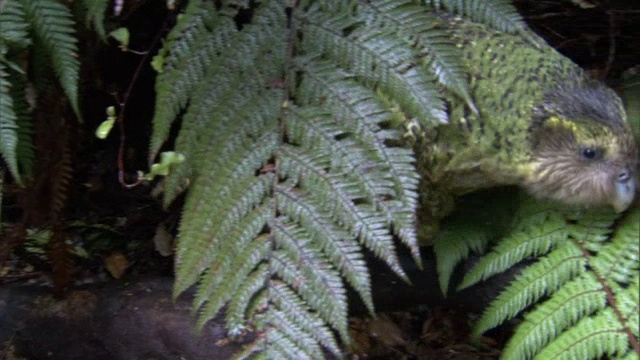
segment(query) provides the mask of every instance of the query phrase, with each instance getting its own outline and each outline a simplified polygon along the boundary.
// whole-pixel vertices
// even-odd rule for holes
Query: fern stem
[[[295,26],[292,20],[289,24],[287,38],[287,49],[285,63],[285,68],[282,81],[283,85],[282,102],[281,101],[278,129],[278,141],[280,145],[284,144],[286,133],[286,122],[289,111],[288,106],[291,93],[290,83],[287,77],[290,73],[288,70],[292,67],[294,52],[294,32]],[[268,238],[270,242],[268,252],[274,255],[277,245],[274,231],[279,218],[278,214],[279,202],[278,197],[274,195],[272,203],[272,218],[275,223],[270,224],[270,234]],[[274,306],[273,299],[273,294],[269,293],[274,285],[271,276],[266,276],[264,286],[270,300],[270,306]],[[274,171],[279,175],[281,162],[281,151],[276,151],[274,155]],[[269,275],[276,274],[277,270],[273,265],[278,258],[270,255],[271,260],[268,263]],[[272,193],[275,194],[280,180],[280,176],[274,176],[272,183]],[[290,10],[291,14],[296,11],[297,5],[297,1],[292,1]],[[264,343],[268,344],[270,340],[268,336],[264,336]],[[277,346],[278,339],[272,342]],[[268,348],[267,344],[264,348]]]
[[[608,286],[606,279],[597,271],[593,270],[598,282],[601,284],[604,293],[605,292],[607,301],[611,306],[623,327],[624,331],[629,339],[629,342],[635,353],[640,355],[640,344],[627,324],[626,318],[623,315],[620,310],[613,292],[610,286]],[[589,264],[592,261],[590,252],[583,246],[578,241],[573,240],[576,246],[582,251],[583,255]]]
[[[117,122],[120,134],[119,139],[118,157],[117,161],[118,171],[118,180],[121,185],[127,189],[130,189],[135,187],[142,183],[143,178],[139,176],[134,183],[127,183],[124,177],[124,156],[126,137],[124,123],[124,114],[128,100],[141,72],[143,65],[147,64],[147,60],[152,51],[160,40],[167,26],[167,20],[165,17],[165,20],[157,32],[150,46],[148,51],[144,52],[134,72],[131,80],[121,101],[117,99],[119,107],[119,113],[117,118]]]

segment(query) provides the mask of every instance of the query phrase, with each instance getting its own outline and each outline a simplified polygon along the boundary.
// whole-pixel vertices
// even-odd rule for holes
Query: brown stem
[[[629,343],[634,350],[636,354],[640,354],[640,344],[634,335],[632,331],[627,325],[626,319],[621,312],[618,306],[614,295],[612,290],[607,284],[606,280],[598,272],[594,271],[598,281],[601,285],[606,295],[607,301],[609,303],[623,327],[624,331],[627,335],[629,339]],[[587,260],[587,262],[591,262],[591,255],[587,249],[580,245],[581,244],[575,243],[580,249]]]
[[[148,51],[144,52],[140,61],[135,71],[123,98],[122,101],[118,101],[119,107],[119,113],[117,119],[120,135],[120,142],[118,152],[117,166],[118,168],[118,180],[121,185],[128,189],[135,187],[142,183],[143,180],[140,176],[134,183],[127,183],[124,178],[124,155],[126,138],[124,124],[124,115],[126,106],[134,86],[139,76],[143,66],[147,64],[147,60],[152,50],[159,41],[166,27],[166,19],[154,38]]]

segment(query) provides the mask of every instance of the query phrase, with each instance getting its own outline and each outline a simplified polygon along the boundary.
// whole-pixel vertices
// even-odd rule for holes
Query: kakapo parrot
[[[619,212],[626,210],[634,200],[637,179],[638,151],[620,99],[610,88],[588,76],[586,72],[531,32],[531,37],[504,33],[459,17],[440,14],[441,27],[446,30],[462,53],[475,109],[460,97],[445,91],[449,123],[422,131],[415,145],[418,167],[424,182],[421,189],[423,206],[432,218],[442,218],[452,210],[451,202],[445,199],[480,189],[504,185],[517,185],[539,198],[551,199],[563,204],[581,208],[610,207]]]

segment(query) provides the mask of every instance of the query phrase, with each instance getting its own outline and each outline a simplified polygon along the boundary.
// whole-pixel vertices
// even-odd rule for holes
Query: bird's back
[[[451,187],[461,192],[502,184],[517,183],[517,171],[511,167],[527,161],[530,157],[529,132],[534,104],[542,103],[543,94],[567,83],[581,81],[584,77],[583,70],[531,33],[531,38],[538,39],[537,44],[519,35],[504,33],[453,15],[441,14],[442,26],[450,35],[462,52],[470,87],[470,92],[478,111],[476,115],[461,98],[451,93],[445,94],[449,108],[449,124],[438,127],[438,138],[430,143],[438,149],[428,149],[432,160],[427,160],[432,171],[439,172],[434,178],[449,182]],[[490,178],[480,167],[485,167],[488,173],[499,177]],[[497,166],[501,169],[492,169]]]

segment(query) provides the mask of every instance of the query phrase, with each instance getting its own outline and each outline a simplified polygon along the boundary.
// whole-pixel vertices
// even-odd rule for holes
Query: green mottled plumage
[[[449,108],[449,123],[421,133],[423,140],[417,146],[420,170],[424,176],[423,205],[431,218],[439,218],[452,210],[450,196],[499,185],[520,185],[539,197],[555,199],[565,203],[592,206],[607,202],[613,191],[606,182],[613,176],[623,176],[626,172],[633,179],[637,161],[636,147],[619,98],[611,90],[587,77],[583,70],[542,41],[536,45],[517,35],[506,34],[472,22],[448,15],[441,15],[442,27],[448,30],[463,53],[472,95],[479,113],[472,112],[463,100],[450,93],[445,93]],[[602,155],[600,159],[586,160],[581,158],[581,151],[591,146]],[[593,199],[588,196],[589,190],[594,192]],[[622,200],[630,202],[628,195]]]

